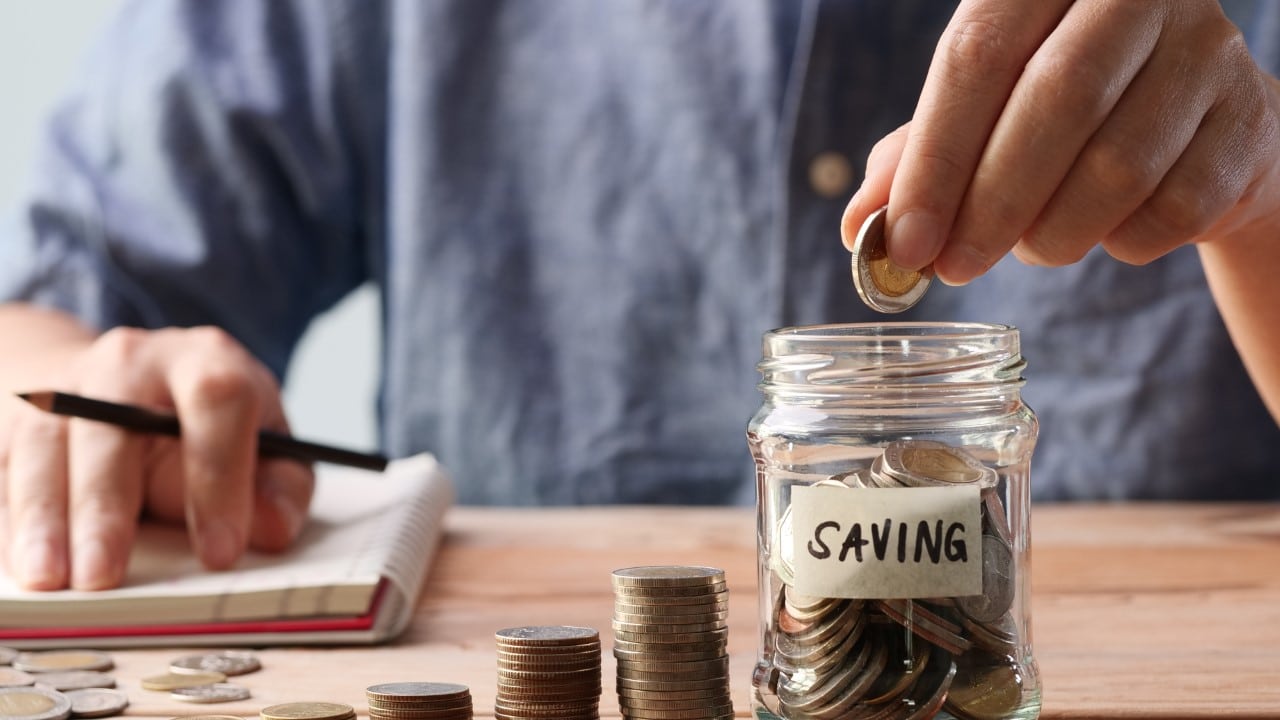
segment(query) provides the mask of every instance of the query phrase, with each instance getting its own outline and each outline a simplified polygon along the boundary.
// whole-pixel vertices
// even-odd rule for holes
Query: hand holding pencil
[[[59,353],[47,355],[45,362],[18,366],[0,360],[0,377],[6,397],[0,401],[0,555],[11,578],[28,589],[99,589],[117,586],[124,580],[129,553],[140,517],[186,525],[197,556],[211,569],[231,567],[247,547],[276,552],[289,546],[303,527],[315,480],[310,466],[292,452],[267,453],[262,437],[284,438],[293,448],[276,381],[267,369],[224,332],[210,328],[156,330],[116,329],[96,337],[60,314],[50,313],[32,332],[58,332]],[[15,392],[54,389],[146,408],[180,426],[181,439],[157,430],[130,430],[113,423],[69,417],[39,410],[13,396]],[[0,324],[13,320],[12,313],[3,313]]]

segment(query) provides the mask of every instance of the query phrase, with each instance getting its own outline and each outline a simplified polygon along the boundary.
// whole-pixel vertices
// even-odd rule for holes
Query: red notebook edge
[[[228,635],[246,636],[259,635],[318,634],[333,633],[337,634],[372,630],[382,603],[388,591],[389,580],[384,576],[379,582],[366,612],[356,616],[312,617],[219,622],[177,623],[154,625],[88,626],[26,628],[0,626],[0,642],[8,641],[13,642],[48,640],[84,640],[89,645],[96,639],[119,639],[136,638],[143,641],[148,638],[159,640],[165,637],[192,637]]]

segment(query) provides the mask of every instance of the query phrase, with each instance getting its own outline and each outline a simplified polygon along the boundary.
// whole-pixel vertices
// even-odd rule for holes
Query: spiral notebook
[[[111,647],[177,645],[355,644],[380,642],[394,637],[406,628],[443,531],[444,514],[455,498],[451,481],[432,455],[421,455],[392,462],[384,473],[328,466],[319,466],[310,522],[291,550],[281,554],[248,553],[231,571],[208,572],[195,559],[183,528],[149,525],[141,527],[123,587],[106,591],[27,592],[19,589],[0,570],[0,645],[27,648],[71,646]]]

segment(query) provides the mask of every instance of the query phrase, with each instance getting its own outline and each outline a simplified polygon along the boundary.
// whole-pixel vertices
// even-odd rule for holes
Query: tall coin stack
[[[500,630],[496,633],[498,682],[494,716],[498,720],[597,720],[601,691],[601,651],[598,631],[591,628],[564,626],[527,626]]]
[[[723,571],[712,567],[653,566],[620,569],[614,572],[615,610],[612,626],[615,633],[614,655],[617,661],[617,690],[622,717],[649,720],[726,720],[733,716],[727,648],[727,590]]]
[[[428,682],[399,682],[374,685],[365,689],[370,720],[471,720],[473,707],[469,687],[460,684]]]

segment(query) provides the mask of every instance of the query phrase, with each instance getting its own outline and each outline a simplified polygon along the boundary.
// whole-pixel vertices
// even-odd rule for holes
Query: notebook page
[[[124,587],[110,591],[34,593],[17,590],[9,579],[0,575],[0,625],[14,627],[155,624],[360,614],[365,612],[380,579],[385,573],[405,590],[417,588],[411,563],[405,558],[406,546],[425,547],[441,533],[442,516],[453,496],[451,483],[429,455],[394,461],[384,473],[328,466],[319,466],[317,488],[308,525],[293,548],[279,555],[249,552],[231,572],[206,572],[192,554],[183,529],[154,526],[141,527]],[[423,555],[412,552],[424,565]]]

